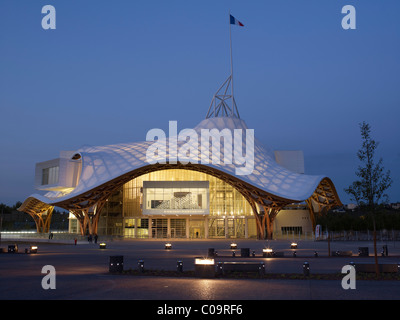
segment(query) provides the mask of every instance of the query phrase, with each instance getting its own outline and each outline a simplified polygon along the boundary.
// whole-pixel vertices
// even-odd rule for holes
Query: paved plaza
[[[139,260],[144,260],[145,270],[176,270],[178,260],[183,261],[183,271],[194,270],[194,258],[207,256],[208,249],[213,248],[219,253],[215,261],[265,261],[265,273],[290,274],[302,274],[302,265],[306,260],[310,265],[310,273],[321,274],[340,273],[343,266],[353,262],[357,263],[366,262],[373,263],[373,242],[337,241],[330,243],[330,251],[353,251],[353,257],[328,257],[328,242],[297,241],[298,249],[290,249],[290,240],[259,241],[255,240],[237,240],[236,257],[232,257],[231,240],[171,240],[172,250],[164,250],[165,240],[115,240],[106,242],[106,249],[99,249],[99,244],[80,241],[76,245],[71,241],[40,239],[15,242],[9,239],[3,240],[0,247],[5,248],[11,243],[17,243],[20,251],[16,254],[6,253],[0,254],[0,300],[40,300],[44,299],[67,300],[85,299],[94,300],[255,300],[292,300],[340,300],[367,299],[398,300],[400,296],[399,282],[392,280],[357,280],[355,289],[343,290],[340,280],[251,279],[238,279],[224,278],[206,279],[191,277],[142,276],[109,274],[109,256],[122,255],[124,258],[124,269],[137,269]],[[379,263],[398,263],[400,259],[400,243],[378,241]],[[56,289],[44,290],[41,285],[44,274],[41,269],[46,265],[54,266],[56,273]],[[282,258],[263,258],[261,250],[267,246],[284,253]],[[255,253],[255,257],[240,258],[240,248],[248,248]],[[368,247],[370,257],[358,257],[358,247]],[[23,253],[32,244],[37,244],[39,253],[33,254]],[[389,256],[385,257],[379,256],[382,246],[387,244]],[[316,251],[319,257],[313,256]],[[296,258],[292,255],[296,250]]]

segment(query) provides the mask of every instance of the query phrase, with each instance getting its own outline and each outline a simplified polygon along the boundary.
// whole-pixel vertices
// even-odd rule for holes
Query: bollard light
[[[218,262],[217,265],[217,273],[218,275],[222,275],[223,273],[223,262]]]
[[[318,255],[317,251],[314,251],[314,257],[318,257]]]
[[[259,268],[259,275],[261,275],[261,276],[265,274],[265,263],[263,262],[261,262]]]
[[[255,251],[253,249],[252,253],[252,257],[255,257]]]
[[[235,257],[236,255],[235,251],[232,251],[232,257]]]
[[[309,276],[310,272],[309,262],[308,264],[308,262],[304,262],[303,265],[303,273],[305,276]]]
[[[140,272],[144,272],[144,260],[139,260],[138,264],[138,268]]]
[[[181,260],[177,261],[177,271],[179,272],[183,272],[183,261],[179,261]]]
[[[106,243],[100,243],[99,246],[100,249],[106,249]]]
[[[295,250],[293,253],[293,257],[296,257],[297,255]]]

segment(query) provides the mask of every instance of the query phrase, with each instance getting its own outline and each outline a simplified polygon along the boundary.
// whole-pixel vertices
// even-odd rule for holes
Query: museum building
[[[158,133],[145,141],[92,147],[88,146],[72,151],[61,151],[58,158],[35,164],[35,188],[39,192],[26,198],[19,210],[28,213],[35,221],[38,232],[49,232],[53,207],[59,207],[70,211],[69,228],[70,233],[107,235],[131,238],[247,238],[271,239],[276,235],[288,233],[300,234],[315,231],[315,215],[341,204],[333,183],[328,177],[321,175],[305,175],[303,151],[271,151],[256,138],[255,129],[249,129],[239,115],[233,95],[227,94],[231,75],[213,97],[205,119],[194,128],[181,130],[178,135],[176,123],[170,122],[169,136]]]

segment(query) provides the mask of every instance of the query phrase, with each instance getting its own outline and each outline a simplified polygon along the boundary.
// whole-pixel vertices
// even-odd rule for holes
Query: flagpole
[[[230,20],[231,14],[229,10],[229,28],[230,46],[230,55],[231,73],[231,85],[232,107],[232,111],[231,111],[233,114],[233,107],[234,101],[233,94],[234,96],[233,78],[233,66],[232,49],[232,44],[231,27],[231,22]]]

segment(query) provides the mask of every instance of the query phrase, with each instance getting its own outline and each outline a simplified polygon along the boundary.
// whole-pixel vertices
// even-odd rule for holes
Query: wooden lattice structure
[[[55,206],[44,203],[37,199],[33,198],[28,198],[24,203],[22,208],[19,208],[19,210],[25,212],[30,215],[33,219],[36,225],[37,231],[39,233],[48,233],[50,229],[51,217]]]

